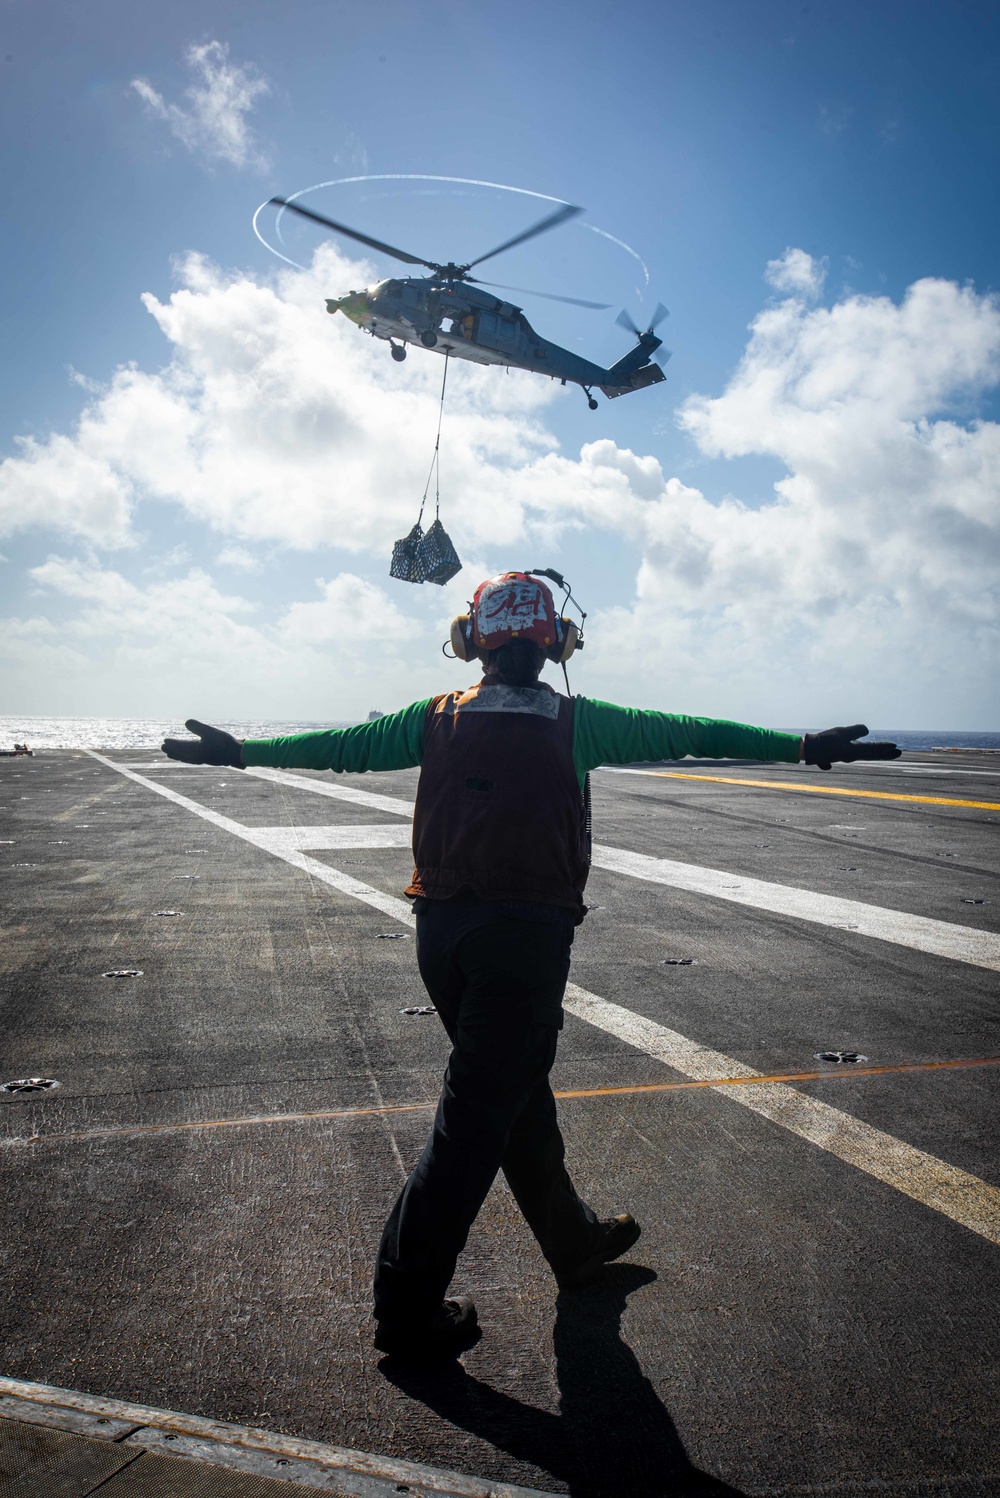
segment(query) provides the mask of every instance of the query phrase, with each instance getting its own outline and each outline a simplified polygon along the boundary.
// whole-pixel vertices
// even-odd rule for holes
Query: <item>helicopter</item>
[[[635,347],[608,369],[543,338],[532,328],[520,307],[480,288],[490,286],[602,311],[610,305],[486,282],[470,275],[472,268],[563,223],[584,210],[566,203],[522,232],[464,265],[434,263],[352,229],[287,198],[273,197],[271,203],[405,263],[426,268],[432,276],[391,278],[325,301],[328,313],[340,312],[373,337],[389,341],[393,360],[404,361],[408,344],[478,363],[524,369],[582,386],[591,410],[597,409],[594,386],[613,399],[664,381],[663,371],[650,357],[663,343],[654,330],[668,313],[666,307],[658,306],[646,330],[641,332],[625,311],[615,321],[637,336]]]

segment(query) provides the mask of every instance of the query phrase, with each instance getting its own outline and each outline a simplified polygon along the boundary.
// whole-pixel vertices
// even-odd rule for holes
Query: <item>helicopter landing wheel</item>
[[[588,403],[589,409],[594,410],[598,409],[598,402],[594,397],[590,396],[588,398]]]
[[[405,346],[401,345],[391,344],[391,357],[397,362],[402,362],[406,359],[407,353]]]
[[[435,347],[438,341],[436,332],[428,329],[423,331],[420,335],[421,344],[426,348],[430,349]]]

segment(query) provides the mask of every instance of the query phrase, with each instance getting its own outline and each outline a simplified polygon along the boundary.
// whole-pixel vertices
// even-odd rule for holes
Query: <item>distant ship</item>
[[[373,708],[368,713],[366,721],[371,722],[376,721],[386,714],[381,709]]]

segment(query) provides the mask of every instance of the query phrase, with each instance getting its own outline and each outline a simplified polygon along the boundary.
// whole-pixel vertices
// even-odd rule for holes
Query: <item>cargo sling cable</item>
[[[431,582],[443,586],[461,570],[461,562],[451,540],[440,521],[440,444],[450,352],[446,349],[434,450],[417,521],[408,535],[394,544],[390,565],[390,577],[413,583]],[[432,476],[435,480],[435,519],[425,534],[421,528]]]

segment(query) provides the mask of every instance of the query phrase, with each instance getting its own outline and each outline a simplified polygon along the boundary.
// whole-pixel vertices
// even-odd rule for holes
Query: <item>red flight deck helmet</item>
[[[577,647],[579,631],[575,623],[557,613],[550,588],[539,579],[526,573],[511,571],[486,580],[475,591],[470,615],[461,616],[452,622],[450,642],[455,655],[464,661],[500,648],[515,638],[532,641],[551,660],[558,662],[566,661]]]

